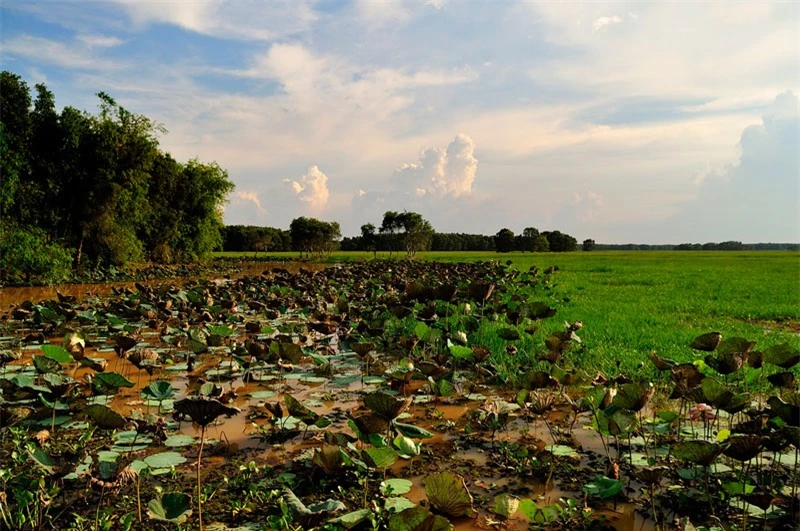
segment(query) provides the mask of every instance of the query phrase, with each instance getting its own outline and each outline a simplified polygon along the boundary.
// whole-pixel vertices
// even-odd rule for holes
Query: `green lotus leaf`
[[[153,454],[143,459],[144,461],[151,469],[171,468],[186,462],[187,459],[177,452],[169,451]]]
[[[195,443],[195,438],[189,435],[181,434],[177,434],[170,436],[164,441],[164,445],[168,447],[179,447],[190,446]]]
[[[350,512],[328,521],[328,523],[341,527],[346,530],[354,528],[372,516],[372,511],[368,509],[361,509]]]
[[[579,455],[575,449],[569,446],[565,445],[549,445],[545,447],[545,451],[546,450],[555,456],[560,457],[578,457]]]
[[[172,492],[168,493],[164,493],[160,499],[154,499],[149,502],[147,511],[148,515],[151,519],[162,521],[166,521],[177,524],[181,524],[185,522],[192,513],[191,506],[191,497],[185,493],[177,492]]]
[[[168,381],[154,381],[144,388],[142,389],[141,393],[143,397],[158,401],[166,400],[175,397],[176,391]]]
[[[387,479],[382,482],[380,486],[382,493],[388,495],[400,495],[408,493],[412,489],[413,483],[409,480],[401,478],[394,478],[390,479]]]
[[[612,400],[612,404],[622,409],[635,412],[643,409],[653,394],[655,389],[652,385],[644,385],[637,383],[628,383],[620,386]]]
[[[384,502],[384,506],[386,510],[396,514],[401,512],[406,509],[411,508],[416,506],[416,504],[405,497],[401,496],[391,496],[386,498]]]
[[[721,341],[717,348],[717,352],[719,356],[736,353],[749,353],[755,345],[755,342],[753,342],[741,337],[734,337]]]
[[[409,424],[399,422],[395,420],[392,422],[392,426],[402,435],[416,439],[428,439],[433,437],[433,434],[429,431],[419,427]]]
[[[408,508],[397,514],[393,515],[389,518],[388,525],[389,531],[450,531],[454,528],[447,519],[432,513],[427,509],[419,506]]]
[[[387,447],[383,447],[381,448],[367,448],[362,453],[365,461],[372,466],[376,468],[383,468],[388,467],[395,463],[398,457],[397,453],[393,448]]]
[[[702,380],[701,385],[702,390],[707,402],[715,407],[720,408],[730,402],[734,396],[727,386],[714,378],[707,377]]]
[[[411,458],[420,454],[420,444],[415,442],[407,436],[399,435],[393,440],[393,444],[403,458]]]
[[[134,386],[134,382],[128,380],[123,376],[116,372],[102,372],[94,375],[93,382],[95,383],[99,383],[102,388],[114,389],[124,387],[129,388]]]
[[[328,499],[322,502],[314,504],[308,506],[308,510],[312,513],[332,513],[340,511],[346,508],[345,504],[338,500]]]
[[[686,440],[673,445],[671,452],[675,458],[703,466],[708,466],[722,453],[723,449],[720,445],[703,440]]]
[[[124,427],[126,423],[125,418],[107,406],[100,404],[95,404],[86,408],[85,411],[86,415],[97,424],[97,426],[103,429],[118,429]]]
[[[59,346],[50,344],[45,344],[40,346],[40,349],[45,356],[59,363],[70,363],[75,361],[72,355],[65,349]]]
[[[34,366],[37,372],[41,374],[53,373],[59,371],[61,368],[61,364],[57,361],[51,358],[44,356],[34,356],[33,359]]]
[[[516,513],[519,508],[520,502],[519,498],[514,497],[507,493],[503,493],[495,497],[492,512],[506,519]]]
[[[556,503],[542,507],[538,507],[535,501],[527,498],[521,500],[519,506],[519,510],[527,517],[531,524],[540,525],[547,525],[557,520],[562,514],[564,510],[560,504]]]
[[[473,499],[462,477],[446,471],[432,474],[425,479],[425,492],[431,507],[438,512],[454,517],[466,515],[471,517],[474,513]]]
[[[609,478],[605,476],[597,476],[593,482],[583,486],[582,490],[590,496],[598,497],[604,499],[612,498],[621,492],[624,482],[621,480]]]
[[[38,447],[34,447],[31,451],[30,447],[28,450],[29,455],[36,465],[40,467],[50,474],[54,473],[57,462],[48,454]]]

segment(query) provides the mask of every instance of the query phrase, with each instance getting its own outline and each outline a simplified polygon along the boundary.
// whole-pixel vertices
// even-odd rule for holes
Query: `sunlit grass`
[[[800,253],[784,251],[772,252],[639,252],[514,253],[472,252],[422,253],[417,259],[446,261],[511,260],[518,269],[557,267],[549,303],[559,309],[556,316],[543,322],[539,345],[544,351],[543,339],[548,332],[563,329],[563,322],[583,321],[584,327],[580,333],[584,343],[581,364],[587,368],[614,371],[618,361],[622,371],[653,373],[646,355],[651,352],[680,361],[694,360],[696,353],[687,348],[694,337],[707,331],[719,331],[726,337],[741,336],[756,341],[758,350],[786,341],[800,348]],[[343,262],[372,259],[372,253],[333,253],[326,261]],[[297,256],[297,253],[270,253],[270,256]],[[379,253],[379,257],[386,258],[387,253]]]

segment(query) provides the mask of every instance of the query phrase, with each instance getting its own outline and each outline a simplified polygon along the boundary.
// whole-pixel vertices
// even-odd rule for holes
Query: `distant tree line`
[[[676,245],[670,244],[596,244],[593,248],[597,250],[616,251],[652,251],[656,250],[661,251],[679,250],[680,251],[758,251],[779,250],[796,251],[800,250],[800,244],[794,243],[761,243],[747,244],[737,241],[726,241],[717,243],[710,242],[702,244],[698,243],[684,243]]]
[[[4,70],[0,75],[0,229],[0,275],[37,275],[56,280],[73,267],[118,266],[149,260],[164,262],[193,260],[208,254],[221,245],[222,207],[233,186],[226,171],[215,163],[204,163],[197,160],[181,163],[160,149],[158,137],[165,129],[145,116],[130,112],[105,93],[98,93],[100,111],[96,116],[69,106],[57,112],[53,93],[42,83],[35,85],[35,99],[19,75]]]

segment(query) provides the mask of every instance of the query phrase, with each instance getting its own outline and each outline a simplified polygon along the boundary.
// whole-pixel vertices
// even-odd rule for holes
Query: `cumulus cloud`
[[[616,15],[612,16],[606,16],[600,17],[594,20],[592,24],[592,28],[593,32],[597,32],[613,24],[617,24],[622,22],[622,18]]]
[[[456,136],[445,148],[435,147],[430,147],[423,150],[417,162],[403,164],[394,172],[401,189],[412,190],[415,195],[420,196],[431,195],[435,197],[442,197],[447,196],[458,197],[472,194],[477,169],[478,161],[474,155],[475,144],[470,137],[463,133]]]
[[[293,192],[300,200],[306,202],[311,213],[318,215],[324,211],[328,203],[329,196],[328,181],[328,176],[315,165],[311,165],[306,174],[302,175],[298,180],[284,179],[283,181],[287,188]]]
[[[595,221],[601,217],[604,200],[603,196],[592,191],[588,191],[584,193],[575,193],[571,203],[575,218],[583,222]]]
[[[715,171],[705,171],[699,185],[697,198],[686,205],[675,220],[683,241],[738,240],[749,242],[772,240],[800,242],[800,185],[797,180],[800,173],[800,114],[798,110],[798,96],[790,91],[779,95],[764,115],[761,123],[749,126],[742,132],[739,144],[740,154],[738,161]]]

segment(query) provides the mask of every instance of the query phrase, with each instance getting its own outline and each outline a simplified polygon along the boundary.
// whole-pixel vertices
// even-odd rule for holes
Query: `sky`
[[[237,186],[223,212],[225,223],[285,227],[300,215],[340,222],[344,236],[356,235],[364,223],[379,225],[386,210],[419,212],[440,232],[495,233],[502,228],[556,230],[605,243],[672,243],[735,240],[746,242],[800,242],[800,2],[732,1],[541,2],[456,0],[184,1],[28,1],[0,1],[0,63],[31,84],[45,82],[59,105],[98,111],[97,92],[105,91],[131,112],[144,114],[167,127],[160,146],[179,160],[217,161]]]

